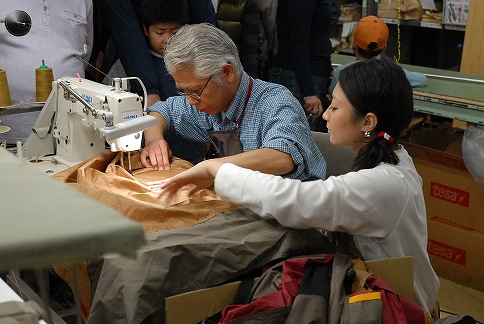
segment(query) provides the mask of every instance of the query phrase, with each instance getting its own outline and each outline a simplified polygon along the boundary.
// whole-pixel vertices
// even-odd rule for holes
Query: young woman
[[[414,286],[415,300],[430,313],[435,305],[439,281],[430,263],[426,249],[427,243],[426,211],[422,189],[422,182],[407,151],[396,142],[399,134],[410,122],[413,110],[413,97],[412,90],[403,70],[395,63],[387,59],[372,59],[355,63],[340,72],[340,80],[334,91],[332,104],[322,116],[326,120],[332,144],[339,146],[351,146],[356,155],[352,170],[347,174],[322,180],[307,182],[286,179],[241,168],[232,164],[223,164],[216,160],[205,161],[163,183],[161,195],[170,195],[183,186],[188,185],[191,193],[214,184],[215,190],[222,198],[250,208],[264,218],[275,218],[283,225],[296,228],[318,228],[328,231],[349,234],[334,236],[340,238],[348,238],[363,258],[369,260],[406,256],[414,256]]]

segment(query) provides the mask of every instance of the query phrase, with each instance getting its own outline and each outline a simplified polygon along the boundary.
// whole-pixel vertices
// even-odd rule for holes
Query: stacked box
[[[399,4],[400,1],[400,5],[401,19],[406,20],[420,20],[424,12],[419,0],[379,0],[378,7],[378,17],[383,18],[390,18],[394,19],[398,18]]]
[[[462,137],[458,136],[446,146],[446,151],[434,149],[414,143],[403,143],[413,160],[417,170],[423,181],[423,189],[427,211],[428,221],[428,245],[427,249],[433,266],[439,276],[477,290],[484,291],[484,277],[481,270],[484,263],[483,254],[484,256],[484,191],[468,171],[461,154]],[[439,141],[427,133],[428,141]]]
[[[467,24],[469,5],[469,0],[444,0],[443,15],[443,24],[461,25],[465,25]]]
[[[428,214],[428,230],[429,236],[427,249],[432,265],[439,276],[450,280],[471,288],[477,290],[484,292],[484,277],[481,272],[484,264],[484,234],[471,228],[452,222],[440,217]]]
[[[455,223],[463,225],[484,233],[484,191],[479,185],[468,171],[464,161],[460,154],[460,138],[451,143],[448,151],[442,151],[422,146],[416,144],[404,143],[405,147],[413,159],[417,170],[423,180],[423,189],[427,211],[427,213],[441,217]],[[454,153],[449,152],[452,149]]]

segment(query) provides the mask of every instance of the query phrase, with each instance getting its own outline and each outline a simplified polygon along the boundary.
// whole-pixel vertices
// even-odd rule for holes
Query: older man
[[[149,113],[158,119],[158,127],[146,130],[145,135],[146,145],[141,154],[141,160],[144,165],[156,169],[169,169],[171,153],[163,135],[173,127],[184,138],[212,144],[216,157],[243,167],[262,172],[305,181],[320,178],[325,178],[326,164],[313,139],[303,110],[297,101],[287,89],[279,85],[253,79],[243,71],[236,46],[227,34],[209,24],[186,25],[174,35],[167,46],[164,59],[168,71],[174,79],[181,95],[158,102],[149,108]]]

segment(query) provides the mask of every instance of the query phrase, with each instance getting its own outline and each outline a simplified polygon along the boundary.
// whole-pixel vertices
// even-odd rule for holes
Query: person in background
[[[147,104],[149,106],[160,100],[160,85],[148,49],[140,22],[138,12],[141,4],[141,0],[101,0],[100,9],[103,13],[105,23],[111,37],[117,54],[128,76],[136,76],[140,78],[146,87],[148,95]],[[189,23],[209,22],[215,25],[216,22],[215,11],[211,0],[188,0],[189,10]],[[142,90],[138,82],[132,82],[131,87],[132,91],[142,94]]]
[[[175,82],[166,69],[163,58],[166,46],[170,38],[184,25],[188,23],[189,19],[189,8],[186,0],[142,0],[139,14],[142,25],[143,32],[145,36],[154,69],[160,86],[159,93],[160,100],[164,101],[169,97],[178,95]],[[173,129],[165,135],[165,139],[169,144],[172,155],[188,161],[194,164],[198,163],[205,159],[206,151],[204,143],[187,140]],[[110,77],[126,77],[126,73],[119,59],[114,64],[103,82],[111,85]]]
[[[168,71],[173,77],[182,96],[172,97],[163,102],[159,101],[149,108],[149,114],[157,118],[159,126],[145,130],[145,146],[141,153],[141,160],[144,166],[159,170],[170,169],[170,156],[169,147],[164,137],[165,133],[174,128],[181,136],[196,141],[212,143],[214,155],[218,156],[217,160],[231,162],[241,166],[267,173],[305,180],[324,178],[326,166],[323,156],[316,146],[303,111],[294,96],[285,87],[249,77],[243,70],[235,44],[226,33],[210,24],[196,24],[183,26],[170,40],[165,50],[164,60]]]
[[[389,35],[389,29],[385,22],[376,16],[367,16],[361,19],[360,19],[353,32],[353,38],[354,36],[352,47],[357,61],[379,57],[383,53],[387,46]],[[411,72],[404,69],[404,71],[412,87],[421,87],[426,86],[427,82],[426,76],[418,72]],[[355,62],[349,62],[351,63],[343,64],[334,69],[331,83],[329,87],[329,94],[331,94],[338,83],[340,70]]]
[[[15,107],[27,111],[17,114],[3,115],[0,122],[12,129],[8,132],[0,134],[0,141],[5,141],[9,144],[14,144],[18,141],[25,142],[30,133],[44,103],[36,102],[36,71],[44,62],[46,66],[52,68],[54,80],[67,76],[72,77],[84,77],[86,65],[76,56],[88,61],[91,53],[93,40],[93,7],[92,0],[67,1],[55,0],[47,1],[33,0],[31,1],[3,1],[0,7],[0,17],[4,17],[14,10],[23,10],[30,16],[32,21],[30,30],[26,35],[18,37],[10,34],[2,23],[0,26],[0,69],[5,70],[7,74],[10,93],[12,100],[22,101],[19,105]]]
[[[184,172],[164,181],[161,186],[160,197],[171,197],[179,188],[187,186],[190,194],[213,185],[215,190],[223,199],[250,208],[264,218],[274,218],[284,226],[296,228],[316,228],[331,232],[334,241],[340,252],[349,253],[351,247],[356,248],[356,255],[368,260],[410,256],[414,257],[414,292],[416,302],[430,313],[434,308],[439,287],[439,280],[431,264],[426,250],[428,237],[426,211],[421,179],[407,151],[398,142],[399,133],[408,126],[413,114],[413,92],[403,70],[391,60],[383,58],[360,61],[341,71],[340,80],[333,93],[332,102],[324,114],[332,144],[338,146],[350,146],[356,154],[351,172],[338,176],[332,176],[325,180],[305,182],[283,178],[246,169],[223,160],[207,160]]]
[[[217,27],[221,29],[229,35],[236,45],[239,50],[239,55],[244,71],[254,78],[260,78],[261,60],[262,26],[261,17],[259,8],[254,0],[219,0],[217,4]]]
[[[269,81],[281,84],[287,87],[300,102],[310,119],[320,117],[323,112],[323,103],[332,68],[331,63],[332,46],[329,35],[331,26],[336,22],[332,18],[332,0],[279,0],[277,7],[277,38],[278,46],[277,53],[274,59],[273,66],[269,73]],[[317,129],[312,126],[312,130],[321,130],[323,128]]]

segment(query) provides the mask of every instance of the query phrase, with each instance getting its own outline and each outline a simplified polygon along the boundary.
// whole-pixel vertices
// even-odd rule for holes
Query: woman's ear
[[[370,112],[371,113],[367,113],[365,117],[364,127],[363,131],[370,131],[370,132],[376,128],[378,122],[378,118],[377,117],[374,113]]]

